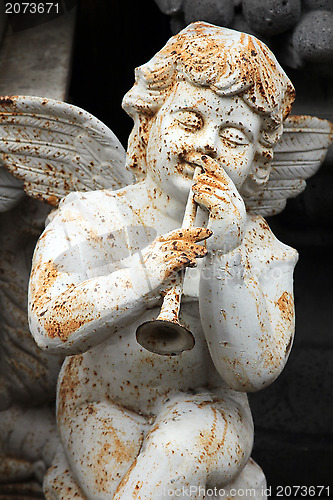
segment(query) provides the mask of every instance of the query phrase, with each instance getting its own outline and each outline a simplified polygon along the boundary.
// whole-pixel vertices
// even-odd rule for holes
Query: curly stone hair
[[[268,180],[270,171],[270,165],[273,155],[272,149],[283,132],[283,122],[290,112],[295,95],[294,87],[267,46],[253,36],[202,22],[197,22],[191,24],[169,40],[165,46],[149,61],[135,70],[135,84],[123,98],[123,108],[134,119],[134,127],[129,139],[127,163],[134,171],[139,179],[145,176],[146,168],[146,146],[153,118],[165,101],[177,81],[187,81],[197,86],[209,88],[220,96],[239,96],[253,110],[262,116],[262,127],[259,147],[250,173],[242,188],[242,195],[253,196],[256,192],[261,191]]]

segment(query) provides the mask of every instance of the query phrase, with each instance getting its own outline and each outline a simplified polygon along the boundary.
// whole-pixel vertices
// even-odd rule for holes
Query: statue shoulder
[[[90,224],[97,226],[110,223],[119,225],[121,212],[117,200],[117,195],[118,191],[103,189],[103,190],[80,192],[72,192],[62,199],[57,209],[53,210],[49,215],[46,221],[46,225],[53,221],[57,224],[62,221],[66,223],[70,221],[80,223],[84,221],[85,225]]]
[[[247,228],[243,243],[246,249],[249,258],[268,265],[274,263],[279,263],[284,262],[289,264],[294,267],[298,259],[298,252],[293,248],[282,242],[274,235],[267,222],[263,217],[252,214],[248,215]]]

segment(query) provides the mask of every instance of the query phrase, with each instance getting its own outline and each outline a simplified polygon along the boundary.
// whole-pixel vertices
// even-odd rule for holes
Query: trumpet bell
[[[143,323],[137,328],[136,335],[137,342],[143,347],[154,354],[173,356],[171,355],[178,355],[185,351],[191,350],[195,344],[195,340],[191,332],[185,327],[177,323],[169,321],[156,319],[157,320],[148,321]]]

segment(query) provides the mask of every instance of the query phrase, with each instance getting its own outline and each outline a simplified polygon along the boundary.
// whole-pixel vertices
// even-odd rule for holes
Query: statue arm
[[[43,349],[47,349],[51,352],[64,351],[67,355],[83,352],[105,340],[128,322],[144,312],[147,305],[141,288],[142,294],[137,293],[139,288],[134,286],[130,269],[125,269],[106,276],[86,280],[80,283],[73,283],[63,292],[50,300],[47,295],[52,293],[54,288],[62,288],[65,282],[60,277],[51,285],[45,287],[45,301],[39,306],[33,299],[29,301],[30,329],[38,345]],[[39,286],[32,282],[31,288],[34,288],[34,296],[38,295],[45,283]],[[41,267],[41,273],[49,271],[49,264]]]
[[[74,354],[85,351],[107,339],[126,325],[134,322],[145,310],[158,304],[162,290],[169,286],[174,274],[195,262],[196,258],[204,257],[207,252],[203,246],[194,244],[209,237],[211,233],[208,229],[194,228],[185,230],[181,228],[157,237],[151,243],[148,238],[141,241],[142,250],[138,249],[137,243],[132,243],[128,230],[133,222],[117,204],[115,196],[98,191],[87,193],[72,193],[62,203],[41,237],[35,251],[29,287],[29,311],[30,329],[38,345],[50,351],[63,351],[67,354]]]
[[[41,237],[35,251],[29,287],[29,319],[31,331],[38,345],[50,352],[62,351],[69,355],[83,352],[105,340],[129,321],[140,315],[152,300],[157,300],[156,283],[148,282],[139,255],[134,255],[122,260],[123,265],[118,269],[114,267],[115,254],[125,256],[128,249],[120,248],[124,243],[121,233],[122,229],[117,222],[117,214],[109,218],[115,226],[108,229],[118,236],[108,240],[106,235],[104,244],[96,233],[96,228],[88,219],[83,217],[71,207],[65,207],[57,212]],[[108,252],[108,247],[113,250]]]
[[[201,279],[200,292],[200,310],[203,326],[214,364],[224,380],[235,390],[249,392],[264,388],[276,379],[284,367],[288,357],[292,343],[294,331],[293,270],[297,260],[297,251],[284,245],[276,239],[263,219],[257,217],[250,219],[250,227],[240,247],[225,255],[217,253],[207,256]]]

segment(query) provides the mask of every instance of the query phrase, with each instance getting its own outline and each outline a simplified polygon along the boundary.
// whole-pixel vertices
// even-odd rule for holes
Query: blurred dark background
[[[72,69],[72,77],[69,92],[69,97],[75,104],[83,107],[103,121],[114,131],[126,148],[127,139],[132,127],[132,121],[121,108],[121,102],[124,95],[134,83],[134,68],[148,61],[165,43],[171,35],[168,18],[161,13],[153,0],[142,2],[134,2],[130,0],[111,1],[105,0],[80,0],[79,5]]]

